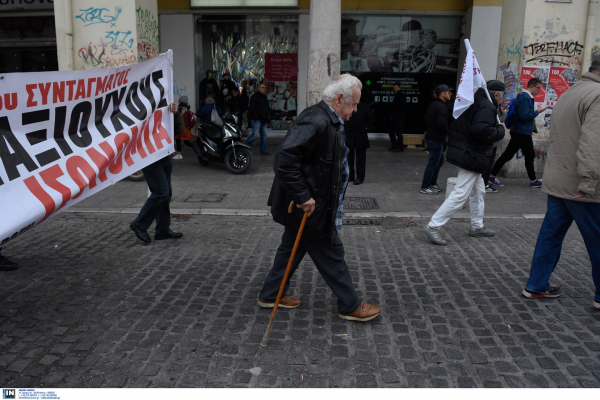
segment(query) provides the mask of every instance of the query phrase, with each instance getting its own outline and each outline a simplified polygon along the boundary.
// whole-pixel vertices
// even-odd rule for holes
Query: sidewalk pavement
[[[20,263],[20,270],[0,273],[0,386],[19,388],[44,387],[531,387],[600,387],[600,311],[592,308],[593,290],[590,261],[577,228],[570,230],[552,284],[562,286],[566,294],[557,299],[528,300],[520,295],[525,283],[541,220],[493,219],[488,224],[499,233],[493,238],[469,238],[469,222],[455,219],[443,228],[450,245],[441,248],[427,241],[421,229],[428,219],[415,218],[412,225],[390,224],[344,227],[341,233],[353,281],[362,300],[383,306],[382,314],[366,324],[338,319],[335,299],[307,256],[292,279],[290,293],[303,301],[297,310],[279,309],[266,351],[258,348],[271,312],[256,305],[257,296],[271,264],[283,229],[268,217],[177,216],[172,228],[185,233],[181,240],[154,241],[146,246],[137,241],[129,229],[130,215],[101,213],[61,213],[5,247],[2,254]]]
[[[171,209],[177,213],[216,215],[267,215],[270,208],[266,205],[274,174],[272,168],[273,156],[259,155],[258,146],[254,146],[252,164],[247,173],[240,175],[234,175],[227,171],[223,163],[212,163],[205,167],[201,167],[192,149],[184,146],[182,160],[172,160],[174,166],[172,178],[173,194]],[[435,196],[419,194],[419,190],[429,155],[420,149],[408,149],[403,153],[388,152],[389,139],[371,139],[371,147],[367,152],[367,164],[365,182],[361,185],[349,185],[346,197],[375,198],[378,208],[352,210],[350,206],[345,207],[346,217],[369,216],[373,217],[398,216],[429,217],[437,210],[444,200],[445,192]],[[527,178],[500,178],[505,186],[499,189],[499,193],[486,195],[486,218],[518,218],[541,217],[545,214],[547,196],[538,189],[531,189]],[[70,208],[70,212],[93,212],[138,213],[148,195],[147,184],[123,180]],[[457,168],[447,162],[442,168],[438,182],[444,189],[448,177],[457,176]],[[281,142],[282,136],[269,137],[268,151],[274,153]],[[456,216],[463,217],[468,215],[468,204],[466,211]]]

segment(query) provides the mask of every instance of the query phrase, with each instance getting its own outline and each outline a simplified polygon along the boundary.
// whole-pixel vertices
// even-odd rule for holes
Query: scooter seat
[[[214,141],[220,139],[221,135],[221,128],[213,125],[212,124],[202,123],[200,126],[201,130],[205,133],[208,138]]]

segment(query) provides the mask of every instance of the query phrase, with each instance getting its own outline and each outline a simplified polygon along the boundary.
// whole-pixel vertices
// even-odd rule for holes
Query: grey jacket
[[[566,199],[571,199],[578,194],[578,188],[581,184],[581,191],[588,194],[577,201],[585,202],[600,203],[600,76],[588,72],[584,74],[581,80],[561,96],[554,108],[551,119],[550,134],[550,144],[544,172],[544,178],[543,191],[553,196]]]

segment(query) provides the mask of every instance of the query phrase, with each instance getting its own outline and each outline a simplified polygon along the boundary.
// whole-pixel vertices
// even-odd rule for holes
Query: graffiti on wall
[[[115,7],[115,11],[112,15],[108,9],[104,8],[95,8],[91,7],[87,9],[80,9],[81,14],[77,15],[76,18],[84,22],[85,26],[97,24],[110,24],[111,27],[114,27],[118,18],[122,11],[121,7]]]
[[[158,23],[154,15],[148,10],[147,10],[140,7],[136,9],[138,44],[138,55],[139,61],[144,61],[156,57],[159,52],[159,28]]]
[[[187,91],[186,86],[182,87],[179,87],[175,85],[173,87],[173,94],[176,96],[187,96]]]
[[[78,49],[77,55],[80,61],[80,67],[91,69],[112,68],[131,64],[138,62],[138,57],[135,44],[135,37],[130,29],[123,29],[123,11],[121,7],[115,7],[114,11],[111,11],[107,8],[95,7],[91,7],[86,9],[80,9],[78,15],[76,15],[75,20],[83,25],[82,33],[92,40]]]
[[[113,68],[134,63],[137,63],[137,56],[130,51],[126,51],[113,45],[103,44],[93,44],[91,41],[87,46],[81,47],[78,51],[78,56],[88,68],[92,69],[109,68]]]
[[[581,65],[581,58],[584,46],[576,41],[553,41],[555,42],[533,43],[523,46],[524,52],[524,58],[527,63],[542,64],[552,66],[563,66],[568,67]]]
[[[501,44],[499,50],[499,56],[501,57],[505,56],[508,57],[519,56],[521,53],[522,43],[522,39],[519,39],[518,41],[514,38],[512,38],[512,42],[507,44]]]

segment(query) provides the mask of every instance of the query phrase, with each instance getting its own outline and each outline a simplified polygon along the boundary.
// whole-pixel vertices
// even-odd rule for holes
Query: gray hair
[[[593,58],[593,59],[589,69],[589,72],[596,73],[600,72],[600,53]]]
[[[350,74],[346,73],[339,76],[328,83],[323,91],[323,99],[327,101],[333,101],[338,94],[342,94],[345,102],[349,103],[352,97],[353,87],[357,87],[360,90],[362,90],[362,84],[359,79],[354,76]]]

